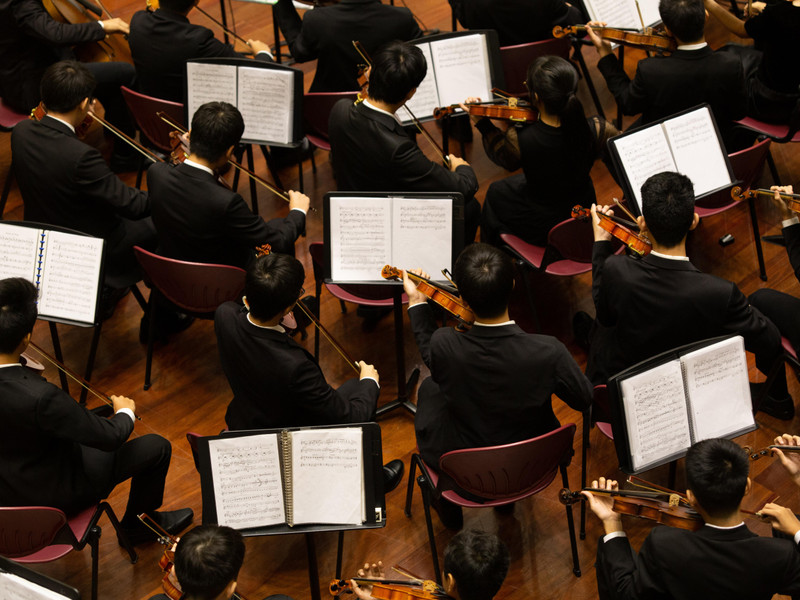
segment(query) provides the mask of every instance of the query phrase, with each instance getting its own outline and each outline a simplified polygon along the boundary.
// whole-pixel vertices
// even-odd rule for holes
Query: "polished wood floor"
[[[199,484],[184,433],[216,434],[224,425],[223,414],[231,393],[220,366],[211,322],[196,322],[190,329],[156,348],[152,389],[143,392],[145,349],[137,340],[141,310],[130,295],[104,325],[94,379],[98,389],[135,398],[141,419],[134,435],[155,432],[168,438],[174,447],[164,508],[193,507],[199,524],[202,505]],[[587,539],[578,542],[583,576],[573,577],[564,510],[557,500],[558,480],[545,491],[517,505],[513,514],[503,516],[485,508],[465,511],[465,526],[498,533],[509,546],[512,557],[510,572],[498,597],[502,600],[530,598],[595,598],[594,552],[601,529],[597,521],[589,517]],[[800,291],[782,247],[764,245],[769,282],[758,279],[755,250],[745,205],[704,221],[691,239],[690,256],[701,269],[737,282],[746,295],[765,285],[798,295]],[[353,574],[362,561],[382,559],[388,566],[397,563],[428,578],[433,574],[419,492],[415,489],[413,517],[403,516],[404,485],[387,496],[387,528],[346,534],[343,574]],[[250,599],[283,592],[299,600],[310,598],[303,536],[248,538],[246,559],[240,578],[240,591]],[[374,363],[381,373],[382,403],[395,398],[398,378],[394,368],[392,320],[386,317],[374,331],[364,331],[353,307],[341,315],[338,303],[323,290],[322,320],[354,356]],[[585,366],[585,354],[574,344],[570,322],[577,310],[592,311],[590,274],[564,279],[534,273],[530,278],[541,331],[558,337],[568,346],[579,365]],[[138,565],[129,565],[108,523],[103,522],[105,536],[101,542],[100,598],[143,599],[159,591],[158,545],[142,545]],[[401,409],[381,418],[384,458],[402,458],[407,466],[415,447],[412,416]],[[35,568],[78,587],[88,599],[90,588],[90,557],[87,551]],[[248,1],[232,4],[239,32],[244,36],[272,40],[271,9]],[[766,459],[753,463],[753,476],[763,493],[773,488],[787,505],[800,510],[800,498],[784,478],[779,466]],[[616,476],[617,463],[612,443],[596,430],[592,431],[589,476]],[[92,331],[62,325],[60,331],[68,366],[82,371]],[[312,174],[309,162],[304,165],[305,190],[319,207],[323,193],[335,188],[326,152],[317,152],[317,174]],[[430,27],[449,31],[450,11],[445,0],[408,0],[408,6]],[[475,167],[481,186],[478,196],[481,201],[490,182],[508,175],[486,159],[480,143],[467,144],[466,157]],[[798,429],[797,419],[789,424],[758,414],[759,430],[740,439],[740,443],[762,448],[775,434]],[[793,183],[800,163],[797,144],[772,148],[783,182]],[[309,217],[308,235],[297,242],[297,251],[307,270],[306,289],[314,289],[308,243],[322,239],[321,219]],[[336,535],[320,534],[317,539],[322,584],[335,573]],[[352,372],[323,341],[321,363],[331,383],[342,383]],[[620,193],[599,161],[592,174],[600,201],[607,204]],[[615,114],[614,102],[597,71],[595,50],[584,50],[607,115]],[[781,216],[767,201],[758,205],[762,233],[777,233]],[[511,313],[529,332],[535,329],[520,283]],[[285,215],[286,206],[262,190],[258,199],[261,215]],[[417,366],[427,375],[407,326],[405,354],[407,369]],[[115,15],[127,19],[142,5],[124,0],[106,0]],[[0,134],[0,177],[6,177],[10,161],[9,134]],[[632,520],[626,524],[637,548],[649,530],[651,524]],[[15,186],[5,212],[5,219],[22,218],[21,199]],[[581,417],[554,398],[560,422],[581,424]],[[123,511],[128,488],[122,484],[109,499],[119,515]],[[440,552],[452,535],[434,516],[434,529]],[[297,169],[289,168],[280,173],[286,188],[297,188]],[[33,340],[51,348],[46,324],[38,323]],[[714,48],[728,39],[712,22],[708,32]],[[576,458],[569,470],[570,485],[578,488],[581,468]],[[201,0],[201,6],[218,16],[220,6],[213,0]],[[659,469],[646,476],[665,485],[667,471]],[[587,112],[595,112],[583,83],[580,94]],[[737,240],[724,248],[716,241],[727,232]],[[790,390],[800,399],[800,385],[790,376]],[[309,86],[314,64],[302,65]],[[753,522],[752,528],[768,536],[765,525]],[[193,22],[210,25],[202,15],[192,14]],[[57,383],[57,374],[49,368],[45,376]],[[751,365],[751,380],[764,380]],[[773,184],[767,172],[761,179],[762,186]],[[575,438],[576,457],[580,457],[581,439]],[[632,73],[634,52],[628,52],[628,66]],[[262,159],[256,166],[260,174],[267,173]],[[564,194],[570,194],[569,182],[564,182]],[[313,350],[313,334],[306,343]],[[133,184],[133,174],[124,179]]]

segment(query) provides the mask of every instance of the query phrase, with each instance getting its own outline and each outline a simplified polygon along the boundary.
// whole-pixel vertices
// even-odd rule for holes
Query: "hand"
[[[768,503],[757,513],[761,516],[767,517],[771,523],[773,528],[788,535],[793,536],[800,530],[800,521],[790,509],[773,503]]]
[[[382,579],[385,577],[382,560],[375,563],[365,563],[363,568],[358,571],[357,575],[362,578],[366,577],[378,579]],[[361,600],[373,600],[371,594],[372,586],[370,585],[359,586],[354,580],[351,580],[351,585],[354,595]]]
[[[248,39],[247,43],[252,50],[253,54],[256,54],[260,52],[265,52],[270,53],[269,45],[261,41],[252,39]]]
[[[793,187],[789,185],[787,186],[771,186],[770,190],[775,192],[774,199],[779,206],[781,207],[783,215],[783,220],[788,219],[794,216],[794,212],[789,207],[789,203],[780,197],[780,193],[787,194],[793,194]]]
[[[596,48],[601,58],[606,56],[612,54],[612,47],[610,43],[602,38],[595,32],[593,31],[592,27],[605,27],[607,23],[603,22],[590,21],[590,22],[586,24],[586,30],[593,44]]]
[[[290,190],[288,191],[289,199],[289,206],[290,210],[297,208],[302,210],[307,213],[310,207],[310,198],[304,194],[300,192]]]
[[[102,25],[106,34],[121,33],[125,35],[129,34],[130,30],[128,23],[119,18],[111,18],[113,19],[105,20],[101,21]]]
[[[597,214],[603,214],[609,216],[613,216],[614,212],[609,205],[600,205],[592,204],[591,208],[592,216],[592,221],[595,241],[610,241],[613,237],[610,232],[607,231],[600,226],[600,218]]]
[[[379,373],[372,364],[368,364],[364,361],[358,361],[360,372],[359,379],[362,380],[367,377],[372,378],[379,384]]]
[[[613,498],[604,494],[593,494],[587,491],[581,493],[587,498],[590,508],[599,519],[603,522],[606,534],[623,530],[620,515],[612,510],[613,502]],[[603,489],[611,491],[619,490],[617,481],[600,477],[599,480],[593,480],[591,487],[595,489]]]
[[[800,486],[800,454],[794,453],[785,453],[778,449],[773,449],[774,455],[778,457],[781,463],[794,481],[796,485]],[[800,446],[800,436],[795,436],[788,434],[784,434],[775,438],[774,445],[783,445]]]
[[[469,163],[465,160],[452,154],[450,154],[447,156],[449,164],[449,169],[454,172],[459,166],[464,165],[469,166]]]
[[[469,97],[463,101],[465,102],[459,103],[460,108],[469,114],[469,108],[465,105],[472,104],[477,104],[481,102],[481,99],[477,97]],[[472,123],[476,123],[482,118],[476,116],[470,115],[470,119]]]
[[[112,399],[113,408],[115,413],[121,409],[125,408],[129,409],[135,413],[135,403],[132,399],[122,396],[117,396],[113,395],[109,397]]]
[[[748,8],[747,4],[744,9],[744,14],[745,18],[747,18],[758,15],[763,11],[766,6],[766,2],[752,2]]]
[[[427,302],[428,298],[421,292],[417,289],[417,285],[408,277],[408,272],[404,271],[403,274],[403,280],[404,290],[409,299],[409,305]],[[421,269],[413,269],[409,271],[426,279],[429,278],[428,274],[423,272]]]

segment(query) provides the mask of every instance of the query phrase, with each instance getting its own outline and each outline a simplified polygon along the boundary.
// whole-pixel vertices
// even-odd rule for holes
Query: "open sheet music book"
[[[20,277],[30,280],[38,288],[38,317],[44,319],[86,325],[95,325],[102,271],[104,239],[8,223],[0,223],[0,279],[11,277]]]
[[[6,558],[0,557],[0,599],[5,600],[80,600],[80,593],[74,588],[30,569]]]
[[[640,472],[682,457],[694,442],[712,438],[732,438],[755,429],[743,337],[735,336],[690,345],[655,357],[612,377],[609,384],[612,407],[614,435],[621,469],[626,472]]]
[[[653,27],[661,21],[658,9],[659,0],[638,0],[639,8],[637,11],[636,0],[584,0],[584,4],[590,16],[592,21],[606,22],[608,27],[642,30],[642,20],[645,27]],[[641,10],[641,20],[638,14]]]
[[[652,175],[666,171],[680,172],[690,178],[694,185],[694,195],[698,198],[732,185],[734,181],[727,154],[720,137],[710,108],[704,104],[643,127],[632,130],[609,140],[608,144],[618,171],[623,179],[623,187],[637,214],[641,214],[641,186]]]

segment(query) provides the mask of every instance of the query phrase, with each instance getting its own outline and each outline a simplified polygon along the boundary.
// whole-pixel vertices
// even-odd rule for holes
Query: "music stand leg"
[[[308,566],[309,581],[312,600],[321,600],[317,558],[315,541],[313,532],[306,532],[305,535],[307,548]]]
[[[340,579],[342,576],[343,548],[344,534],[344,530],[340,530],[338,533],[337,552],[337,558],[335,574],[335,579]]]
[[[409,400],[408,396],[410,391],[414,389],[419,377],[419,369],[414,369],[409,378],[405,380],[405,363],[402,295],[403,291],[400,286],[395,286],[393,302],[395,325],[395,340],[396,368],[398,384],[398,398],[377,409],[376,416],[381,416],[397,408],[402,407],[409,411],[412,415],[416,413],[416,405]]]
[[[248,177],[250,187],[252,211],[254,215],[259,216],[258,201],[256,183],[252,177]],[[248,144],[246,147],[246,152],[248,164],[248,169],[252,172],[254,172],[254,163],[252,145]]]
[[[60,363],[64,364],[64,362],[58,333],[56,323],[49,321],[49,327],[54,350],[54,354],[56,358]],[[62,389],[69,395],[69,389],[68,380],[64,371],[59,369],[59,375]]]

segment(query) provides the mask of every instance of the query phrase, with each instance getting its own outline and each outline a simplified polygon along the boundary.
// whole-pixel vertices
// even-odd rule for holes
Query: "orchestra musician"
[[[421,37],[422,33],[408,8],[385,4],[378,0],[340,0],[336,2],[322,2],[312,10],[307,11],[301,20],[292,0],[279,0],[275,6],[278,22],[294,60],[299,63],[317,59],[316,71],[309,92],[322,92],[354,91],[360,89],[358,82],[359,66],[363,60],[353,46],[353,41],[359,41],[370,56],[389,40],[407,41]]]
[[[744,524],[740,510],[742,499],[751,489],[748,457],[741,447],[727,439],[709,439],[693,444],[686,456],[687,497],[692,506],[703,518],[705,525],[696,532],[665,526],[653,528],[638,553],[634,553],[625,535],[620,515],[612,511],[613,497],[584,491],[591,509],[603,523],[605,534],[598,543],[596,568],[600,600],[612,599],[679,598],[686,600],[720,598],[748,600],[769,599],[776,593],[797,596],[800,592],[800,524],[795,517],[794,541],[758,536]],[[767,504],[760,512],[775,523],[786,510],[774,504]],[[601,478],[592,482],[592,488],[618,490],[617,481]]]
[[[360,377],[349,380],[336,389],[328,383],[315,358],[286,334],[280,322],[292,310],[302,295],[305,270],[299,260],[284,254],[271,253],[255,260],[247,270],[243,299],[244,307],[231,301],[223,304],[216,310],[215,327],[221,364],[234,395],[228,407],[225,417],[227,427],[232,430],[290,427],[368,422],[374,420],[380,388],[378,371],[371,365],[359,360]],[[403,461],[394,460],[384,466],[384,489],[390,491],[399,484],[403,470]]]
[[[552,336],[525,333],[508,315],[508,302],[515,282],[511,259],[497,248],[478,242],[464,249],[454,265],[454,278],[463,299],[470,307],[476,318],[471,330],[461,333],[452,328],[437,328],[426,298],[404,272],[404,287],[409,299],[408,312],[415,338],[424,363],[431,369],[431,377],[424,380],[419,389],[415,422],[417,445],[424,461],[438,471],[439,457],[449,450],[507,444],[535,437],[556,429],[560,424],[553,411],[551,397],[554,393],[576,411],[584,411],[589,407],[592,396],[591,385],[563,344]],[[463,521],[460,507],[441,499],[434,504],[445,526],[459,530]]]
[[[415,94],[417,87],[424,79],[428,66],[422,51],[415,45],[402,42],[390,42],[375,53],[369,75],[369,98],[355,104],[350,100],[342,99],[333,107],[329,122],[329,133],[332,165],[339,189],[353,191],[394,191],[459,192],[464,196],[465,216],[465,239],[468,243],[474,240],[480,220],[480,205],[474,196],[478,188],[478,181],[472,168],[464,159],[448,155],[449,168],[431,161],[408,135],[396,118],[395,113]]]
[[[749,305],[746,298],[734,283],[699,271],[686,256],[686,236],[698,225],[699,217],[694,211],[695,198],[691,179],[678,173],[664,172],[649,177],[642,187],[642,215],[636,220],[640,230],[652,241],[652,252],[640,259],[622,255],[614,256],[610,234],[599,226],[597,213],[614,214],[608,206],[594,207],[593,296],[597,318],[591,337],[586,374],[596,384],[605,383],[611,375],[650,357],[692,342],[728,334],[742,335],[747,350],[754,353],[758,369],[766,375],[781,352],[780,334],[774,324],[758,310]],[[785,375],[776,380],[767,398],[758,409],[780,419],[791,419],[794,414],[794,404],[786,386]]]
[[[192,509],[157,512],[163,501],[165,481],[171,459],[171,446],[168,440],[156,434],[145,434],[129,440],[134,429],[135,401],[122,396],[110,396],[115,414],[106,420],[79,404],[67,394],[20,364],[20,355],[28,346],[37,317],[37,290],[30,281],[18,277],[0,280],[0,438],[0,506],[48,506],[61,509],[70,516],[107,497],[117,484],[131,479],[126,511],[120,523],[132,544],[155,540],[154,534],[140,523],[136,515],[147,513],[164,529],[173,534],[181,531],[192,522]]]

